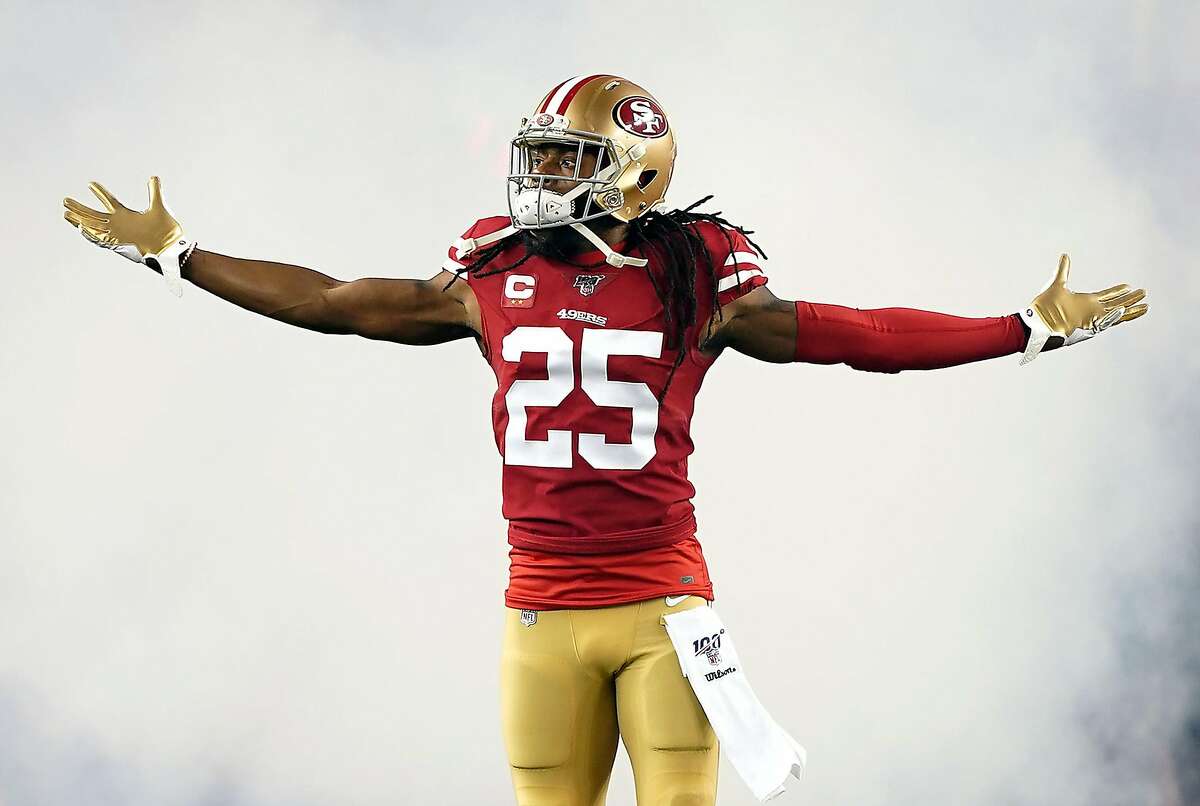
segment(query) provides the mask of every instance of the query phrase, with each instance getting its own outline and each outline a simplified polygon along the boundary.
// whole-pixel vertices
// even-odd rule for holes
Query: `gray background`
[[[941,371],[893,376],[722,357],[697,404],[693,469],[701,531],[723,616],[735,634],[759,696],[811,753],[808,774],[781,802],[821,804],[1173,804],[1167,747],[1194,702],[1199,651],[1196,424],[1200,90],[1200,13],[1193,3],[740,4],[6,3],[0,6],[4,277],[0,314],[0,804],[474,804],[512,801],[498,723],[498,652],[507,561],[489,405],[494,379],[470,342],[416,349],[305,332],[250,315],[191,287],[176,301],[151,272],[93,248],[60,219],[64,194],[88,202],[91,178],[140,209],[151,172],[192,237],[216,252],[300,263],[337,276],[432,277],[451,240],[478,217],[502,211],[507,142],[521,116],[560,79],[597,70],[625,75],[651,88],[671,116],[681,146],[670,200],[681,206],[711,191],[729,218],[758,231],[776,295],[866,308],[899,305],[977,316],[1012,313],[1048,281],[1061,251],[1071,252],[1078,291],[1126,281],[1150,289],[1151,316],[1021,369],[1015,357]],[[722,804],[754,802],[728,765],[722,766]],[[631,776],[621,755],[609,802],[632,804]]]

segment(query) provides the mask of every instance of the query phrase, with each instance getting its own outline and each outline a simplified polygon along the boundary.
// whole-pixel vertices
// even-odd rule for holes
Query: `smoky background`
[[[1065,250],[1078,291],[1126,282],[1149,289],[1150,316],[1020,369],[1015,358],[891,377],[832,367],[764,365],[732,354],[721,357],[697,403],[691,476],[718,607],[735,636],[759,697],[809,752],[809,770],[780,803],[1196,804],[1200,631],[1196,424],[1200,105],[1200,11],[1186,2],[961,4],[654,3],[637,6],[452,3],[2,3],[0,23],[5,271],[0,317],[0,804],[260,804],[511,803],[499,723],[497,663],[507,560],[489,403],[495,380],[469,341],[418,349],[305,332],[245,313],[190,286],[176,301],[150,271],[94,249],[61,219],[60,200],[97,178],[132,208],[144,206],[146,177],[159,174],[168,203],[203,249],[301,264],[337,276],[433,277],[450,243],[477,218],[502,212],[508,143],[520,118],[558,80],[599,70],[628,76],[654,91],[678,133],[679,157],[669,199],[678,207],[715,192],[714,208],[757,233],[777,296],[862,307],[907,306],[978,317],[1014,312],[1045,284]],[[734,771],[723,763],[720,803],[753,803]],[[634,802],[624,753],[615,768],[609,803]]]

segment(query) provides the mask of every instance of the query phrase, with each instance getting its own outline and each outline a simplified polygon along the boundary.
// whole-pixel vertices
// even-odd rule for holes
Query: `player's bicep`
[[[765,285],[761,285],[722,306],[721,316],[713,322],[713,336],[705,346],[706,352],[715,353],[726,347],[762,361],[777,363],[785,363],[794,360],[796,348],[796,328],[795,303],[778,298]]]
[[[415,345],[437,344],[474,335],[467,309],[461,294],[444,289],[450,277],[444,272],[429,280],[376,278],[366,278],[334,286],[323,293],[323,301],[338,332],[351,333],[369,338]]]

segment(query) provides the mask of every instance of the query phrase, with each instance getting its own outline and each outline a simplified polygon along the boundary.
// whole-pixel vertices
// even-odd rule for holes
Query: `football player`
[[[1066,255],[1048,286],[1020,311],[1008,316],[968,318],[905,308],[868,310],[777,298],[767,286],[763,253],[744,230],[713,214],[663,207],[676,156],[674,130],[660,104],[642,87],[614,75],[588,75],[561,82],[541,99],[512,140],[507,214],[479,219],[451,246],[440,272],[427,279],[335,279],[308,268],[199,251],[163,203],[159,181],[151,177],[148,210],[132,212],[96,182],[90,185],[105,209],[97,211],[67,198],[65,218],[90,240],[163,273],[176,293],[181,278],[253,312],[307,329],[422,346],[473,337],[498,382],[490,411],[503,464],[503,502],[511,558],[501,675],[503,732],[517,801],[521,804],[603,804],[619,735],[631,758],[639,804],[713,804],[716,794],[718,749],[712,726],[684,676],[665,630],[664,616],[709,604],[714,592],[696,533],[687,468],[694,401],[707,371],[727,347],[766,362],[840,363],[875,372],[932,369],[1020,353],[1023,364],[1045,351],[1077,343],[1145,313],[1144,292],[1122,284],[1094,293],[1069,292]]]

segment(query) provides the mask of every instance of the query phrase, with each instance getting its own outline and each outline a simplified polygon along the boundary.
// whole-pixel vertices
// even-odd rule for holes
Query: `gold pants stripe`
[[[604,804],[619,735],[632,762],[638,806],[712,806],[716,798],[719,745],[708,721],[681,669],[661,618],[669,613],[707,605],[704,599],[693,595],[672,608],[661,598],[603,608],[537,611],[535,624],[524,625],[521,610],[507,608],[501,670],[503,732],[518,806],[600,806]]]

